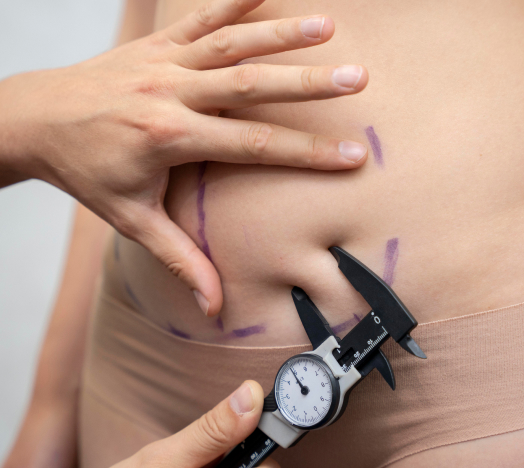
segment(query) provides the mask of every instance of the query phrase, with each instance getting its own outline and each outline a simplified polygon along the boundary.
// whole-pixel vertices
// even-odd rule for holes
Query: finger
[[[197,10],[191,13],[165,30],[166,33],[171,40],[179,44],[188,44],[218,29],[231,24],[246,14],[259,6],[265,0],[217,0],[201,7]]]
[[[186,46],[176,49],[173,53],[174,62],[184,67],[198,70],[218,68],[234,65],[243,59],[251,57],[268,55],[286,51],[309,47],[323,43],[329,40],[334,35],[334,22],[327,16],[314,16],[243,24],[225,27]]]
[[[166,151],[164,165],[181,164],[180,158],[182,154],[189,155],[183,162],[194,162],[204,160],[243,164],[256,164],[279,165],[325,170],[345,170],[360,167],[365,161],[368,149],[363,145],[356,142],[301,132],[272,124],[246,121],[197,114],[191,133],[193,137],[176,142],[176,147]]]
[[[174,223],[168,216],[163,207],[159,207],[156,209],[141,207],[133,210],[125,226],[120,225],[119,231],[124,235],[139,243],[147,249],[168,268],[168,270],[182,281],[194,292],[196,301],[205,314],[211,316],[215,315],[221,310],[223,299],[220,279],[216,270],[212,263],[187,234]]]
[[[255,381],[246,381],[231,395],[203,416],[182,431],[163,441],[169,452],[173,454],[174,467],[199,468],[212,461],[242,441],[254,431],[259,421],[262,410],[264,397],[262,387]]]
[[[364,67],[357,65],[311,67],[258,64],[247,64],[241,66],[209,71],[193,72],[189,74],[192,84],[186,88],[186,93],[178,96],[187,106],[197,111],[235,109],[266,103],[289,102],[295,102],[325,99],[357,93],[364,89],[368,81],[368,73]]]
[[[267,458],[260,466],[259,464],[259,468],[280,468],[280,465],[272,458]]]

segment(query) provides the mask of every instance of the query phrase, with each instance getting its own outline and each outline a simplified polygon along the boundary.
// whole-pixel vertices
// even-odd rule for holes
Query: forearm
[[[40,142],[34,140],[39,139],[30,122],[27,122],[27,114],[25,106],[38,106],[38,103],[25,101],[24,97],[29,94],[24,76],[29,74],[20,74],[0,81],[0,189],[31,178],[38,178],[39,173],[45,170],[46,161],[41,161],[37,153]],[[150,34],[153,30],[156,5],[156,0],[128,0],[125,7],[119,34],[115,45],[120,45]],[[20,99],[13,99],[13,96],[20,96]]]
[[[79,204],[75,221],[68,258],[64,272],[62,284],[41,353],[31,402],[18,437],[4,468],[53,466],[57,468],[69,468],[75,466],[76,450],[77,402],[79,393],[88,319],[97,278],[99,273],[104,241],[107,231],[107,224]]]
[[[75,400],[79,390],[86,336],[86,330],[97,280],[100,272],[103,252],[108,230],[107,224],[83,206],[78,204],[67,261],[60,290],[42,350],[32,400],[41,405],[54,405],[62,402]]]
[[[31,401],[16,441],[2,468],[36,467],[72,468],[76,466],[77,408],[89,316],[97,278],[100,271],[104,242],[108,228],[107,223],[79,204],[75,221],[66,265],[61,286],[41,353]],[[7,112],[0,110],[0,188],[34,177],[29,156],[20,139],[20,132],[16,132],[17,120],[16,112]],[[153,28],[155,0],[128,0],[117,44],[121,44],[148,34]],[[0,82],[0,103],[3,91],[8,93],[15,80],[22,80],[22,75]]]
[[[29,162],[29,158],[24,153],[23,144],[21,138],[21,132],[16,129],[25,126],[20,122],[19,113],[22,110],[18,107],[13,107],[9,96],[16,92],[19,77],[11,77],[0,81],[0,188],[1,188],[26,180],[31,177],[26,173]],[[26,127],[26,132],[29,132]]]

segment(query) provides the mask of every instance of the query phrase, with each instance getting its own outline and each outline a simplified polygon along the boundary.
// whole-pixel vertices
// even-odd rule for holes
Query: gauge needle
[[[307,395],[309,392],[309,388],[306,386],[305,386],[300,382],[294,369],[291,369],[294,376],[295,376],[296,380],[300,387],[301,388],[301,392],[303,395]]]

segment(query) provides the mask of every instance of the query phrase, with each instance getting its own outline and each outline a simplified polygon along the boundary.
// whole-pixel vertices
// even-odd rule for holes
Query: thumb
[[[206,315],[212,316],[217,314],[222,306],[223,298],[220,278],[215,268],[211,262],[188,235],[170,219],[162,206],[153,211],[150,207],[142,216],[137,216],[138,226],[134,226],[132,238],[148,250],[193,291],[200,307]]]
[[[261,415],[263,404],[263,391],[260,385],[254,381],[245,381],[236,391],[199,419],[183,430],[165,441],[170,444],[169,450],[173,455],[176,462],[173,466],[180,468],[199,468],[214,460],[247,437],[255,430]]]

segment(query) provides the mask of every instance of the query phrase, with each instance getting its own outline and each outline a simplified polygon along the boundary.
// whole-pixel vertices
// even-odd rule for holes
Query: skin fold
[[[522,289],[524,271],[519,264],[523,254],[524,190],[520,179],[524,169],[522,126],[524,119],[524,86],[519,78],[524,69],[521,45],[523,6],[510,2],[480,7],[469,2],[444,2],[421,9],[417,2],[404,1],[401,8],[364,2],[318,4],[314,2],[267,2],[244,18],[245,22],[325,12],[338,20],[332,41],[307,51],[294,51],[261,58],[248,62],[304,65],[351,62],[364,64],[370,71],[370,84],[362,93],[333,100],[285,104],[269,104],[221,113],[232,118],[261,120],[305,131],[331,132],[335,136],[367,142],[370,156],[366,165],[354,171],[336,173],[277,167],[242,166],[208,162],[173,169],[166,195],[166,208],[173,220],[189,233],[220,273],[225,301],[219,317],[211,320],[198,314],[192,296],[142,249],[119,236],[121,274],[125,278],[128,301],[160,326],[200,341],[262,346],[304,343],[306,339],[289,295],[290,285],[303,287],[331,322],[342,334],[370,309],[340,274],[327,247],[338,245],[346,249],[389,282],[420,323],[516,304],[524,300]],[[195,6],[166,1],[159,4],[156,25],[160,29]]]
[[[220,118],[219,110],[243,108],[267,102],[297,102],[314,99],[326,99],[358,93],[367,86],[368,76],[365,68],[357,64],[304,67],[245,65],[234,67],[242,59],[317,46],[331,39],[334,31],[334,21],[326,16],[299,17],[231,26],[235,21],[260,5],[264,0],[216,0],[211,15],[204,24],[200,15],[192,12],[160,31],[122,45],[91,59],[65,68],[24,73],[0,81],[0,187],[31,178],[41,179],[67,192],[127,237],[141,244],[192,290],[205,314],[216,315],[222,306],[222,290],[216,269],[185,233],[169,219],[163,204],[171,167],[198,161],[216,161],[240,164],[263,164],[305,167],[320,170],[346,170],[358,167],[366,161],[367,148],[361,143],[337,139],[328,135],[310,134],[267,123]],[[263,86],[252,87],[260,75],[264,77]],[[152,4],[148,3],[143,9],[151,18]]]
[[[481,4],[467,0],[420,5],[412,0],[393,5],[375,2],[268,2],[245,18],[245,22],[323,12],[337,19],[334,39],[307,54],[297,50],[248,62],[306,65],[349,61],[367,66],[371,81],[361,94],[328,101],[291,104],[271,104],[221,113],[229,117],[266,121],[306,131],[318,131],[367,143],[370,154],[367,165],[348,173],[322,173],[301,169],[229,165],[213,163],[190,165],[172,172],[165,205],[171,217],[188,232],[217,267],[224,291],[224,304],[218,319],[201,316],[184,286],[173,281],[144,250],[119,236],[120,273],[139,304],[143,315],[178,336],[198,341],[244,346],[280,346],[307,342],[289,294],[292,284],[303,288],[342,336],[370,309],[342,276],[327,248],[335,244],[343,247],[387,280],[420,323],[460,316],[522,302],[524,236],[523,147],[524,98],[522,41],[524,5],[514,2]],[[452,458],[461,466],[493,466],[494,459],[506,466],[515,466],[523,431],[418,454],[394,466],[439,466]],[[185,13],[189,7],[181,2],[160,2],[157,24],[158,28]],[[139,308],[130,296],[127,303]]]

